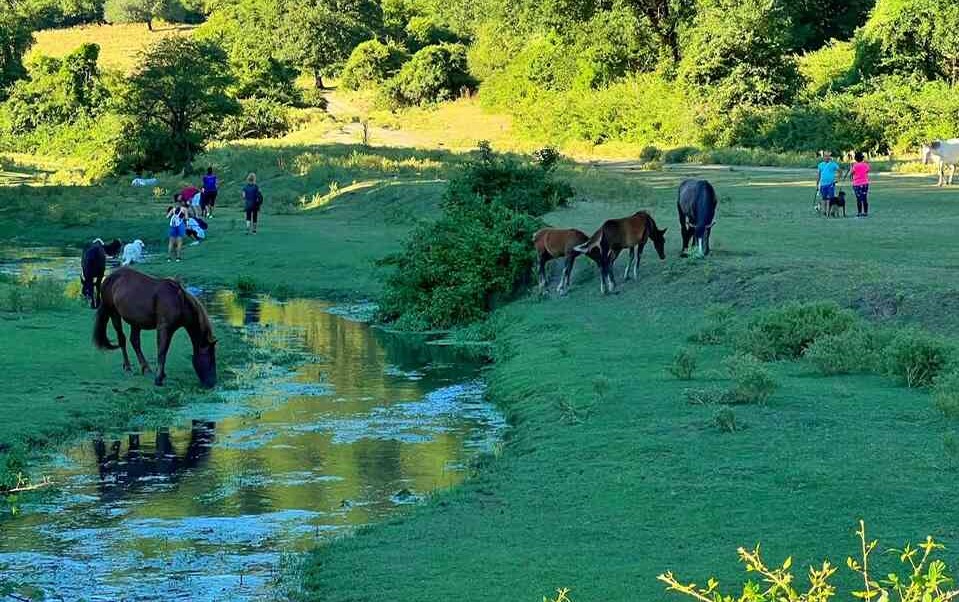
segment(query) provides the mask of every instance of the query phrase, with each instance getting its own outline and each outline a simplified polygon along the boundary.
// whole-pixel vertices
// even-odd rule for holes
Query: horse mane
[[[181,295],[191,309],[195,320],[201,334],[209,345],[216,343],[216,339],[213,333],[213,328],[209,316],[204,307],[197,298],[184,289],[181,283],[177,282]]]

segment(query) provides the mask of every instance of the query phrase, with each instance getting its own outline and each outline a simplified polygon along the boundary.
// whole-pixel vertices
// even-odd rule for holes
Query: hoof
[[[132,366],[129,364],[125,364],[122,366],[122,370],[127,373],[132,372]]]

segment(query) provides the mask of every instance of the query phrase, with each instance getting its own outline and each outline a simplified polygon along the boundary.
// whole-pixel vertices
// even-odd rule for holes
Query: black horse
[[[690,242],[694,237],[702,256],[708,255],[710,251],[709,241],[712,227],[714,223],[718,202],[714,187],[706,180],[685,180],[680,185],[677,205],[682,236],[683,244],[681,256],[687,256]]]
[[[81,283],[83,296],[90,299],[92,309],[96,309],[101,304],[101,287],[106,269],[106,260],[108,256],[115,257],[122,249],[123,243],[119,240],[115,239],[107,245],[99,238],[94,240],[91,246],[84,250],[81,260]]]

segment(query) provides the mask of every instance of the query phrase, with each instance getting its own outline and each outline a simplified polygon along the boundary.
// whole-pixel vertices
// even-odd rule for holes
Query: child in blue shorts
[[[168,262],[174,260],[174,250],[175,252],[175,262],[181,262],[182,243],[186,233],[186,221],[189,215],[186,203],[181,201],[168,209],[167,214],[169,221],[169,229]]]

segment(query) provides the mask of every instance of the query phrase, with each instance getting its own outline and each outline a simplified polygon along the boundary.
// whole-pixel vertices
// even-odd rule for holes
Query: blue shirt
[[[217,179],[215,175],[205,175],[203,178],[203,189],[208,192],[212,192],[217,191]]]
[[[836,183],[836,176],[840,168],[839,164],[833,161],[828,161],[830,162],[823,161],[818,166],[820,177],[819,186],[827,186]]]

